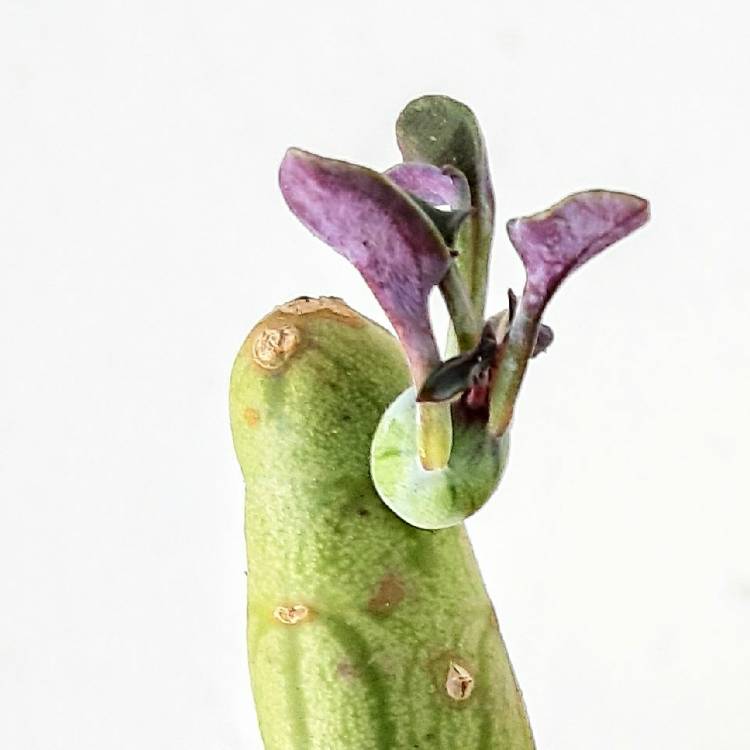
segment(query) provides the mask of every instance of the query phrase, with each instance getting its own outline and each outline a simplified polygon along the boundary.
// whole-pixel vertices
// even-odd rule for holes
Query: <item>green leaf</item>
[[[484,141],[474,113],[465,105],[446,96],[429,95],[413,100],[401,112],[396,125],[396,137],[404,160],[408,162],[423,162],[439,167],[451,166],[461,171],[466,177],[470,188],[472,211],[471,216],[460,225],[453,248],[458,252],[457,267],[466,284],[474,313],[479,320],[484,318],[488,268],[494,216],[494,199]],[[452,342],[448,349],[455,351],[457,346]]]

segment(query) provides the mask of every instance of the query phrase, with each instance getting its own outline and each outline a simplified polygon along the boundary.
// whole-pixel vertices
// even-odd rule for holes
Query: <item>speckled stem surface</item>
[[[248,564],[248,648],[252,684],[265,750],[531,750],[534,746],[524,706],[464,526],[437,531],[417,530],[398,519],[378,498],[368,473],[371,437],[387,405],[409,385],[409,374],[397,342],[390,334],[334,298],[300,299],[279,307],[255,327],[241,348],[232,373],[230,402],[234,442],[246,483],[246,533]]]

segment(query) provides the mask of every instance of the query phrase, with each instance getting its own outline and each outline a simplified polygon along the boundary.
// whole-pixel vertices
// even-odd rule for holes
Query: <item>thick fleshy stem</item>
[[[248,558],[247,645],[256,708],[266,750],[351,750],[423,748],[442,750],[483,747],[487,750],[534,750],[534,743],[522,698],[462,520],[472,497],[480,502],[489,490],[480,481],[491,472],[487,465],[503,458],[481,448],[489,443],[483,430],[457,437],[454,452],[461,470],[422,472],[411,450],[408,463],[423,498],[425,484],[444,486],[441,496],[453,502],[452,520],[434,510],[440,531],[425,531],[400,519],[377,495],[370,470],[371,442],[383,414],[395,400],[408,409],[407,432],[414,435],[414,395],[399,344],[382,328],[335,299],[306,300],[280,306],[255,327],[241,349],[232,373],[230,404],[233,439],[246,484],[245,532]],[[322,426],[320,439],[311,439],[311,426]]]
[[[511,220],[507,226],[508,234],[525,266],[527,278],[522,297],[513,318],[508,336],[499,356],[499,361],[491,386],[488,429],[495,437],[504,434],[510,425],[514,407],[528,362],[534,351],[544,309],[563,280],[571,273],[604,249],[645,223],[649,216],[649,205],[644,199],[629,194],[599,190],[573,194],[547,210],[532,216]]]

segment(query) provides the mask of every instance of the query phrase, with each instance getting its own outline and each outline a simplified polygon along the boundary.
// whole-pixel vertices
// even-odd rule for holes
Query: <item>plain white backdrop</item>
[[[568,281],[547,312],[557,341],[532,367],[517,410],[510,466],[498,495],[468,526],[527,702],[540,750],[736,750],[750,746],[750,495],[748,479],[750,256],[747,225],[750,112],[747,77],[750,64],[743,4],[596,0],[450,3],[443,0],[369,3],[139,0],[0,0],[0,747],[9,750],[260,750],[245,660],[243,490],[230,439],[226,392],[233,356],[254,322],[276,304],[301,294],[338,294],[372,318],[385,321],[364,283],[347,263],[308,234],[286,209],[276,185],[276,167],[289,144],[385,169],[398,160],[392,126],[402,105],[422,93],[446,93],[470,104],[484,128],[497,192],[499,221],[491,279],[492,308],[501,308],[507,285],[522,286],[521,266],[501,228],[506,218],[537,211],[575,190],[601,186],[639,193],[652,200],[652,222]]]

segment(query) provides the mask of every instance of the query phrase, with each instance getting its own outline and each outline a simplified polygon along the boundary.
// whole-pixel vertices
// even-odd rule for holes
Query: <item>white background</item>
[[[733,750],[750,747],[750,494],[747,481],[750,270],[748,231],[748,46],[743,4],[596,0],[500,2],[336,2],[0,0],[0,747],[9,750],[242,750],[260,747],[245,668],[243,490],[229,435],[226,386],[234,354],[253,323],[274,305],[301,294],[338,294],[378,321],[384,319],[358,274],[316,240],[287,212],[276,185],[276,169],[288,144],[385,169],[398,159],[392,127],[400,107],[421,93],[447,93],[473,106],[488,142],[501,220],[540,210],[569,192],[595,186],[632,191],[652,199],[653,221],[568,282],[547,313],[558,337],[549,353],[535,362],[518,405],[510,467],[497,497],[468,525],[529,707],[540,750]],[[499,229],[491,280],[493,308],[503,307],[505,287],[522,285],[520,263]]]

